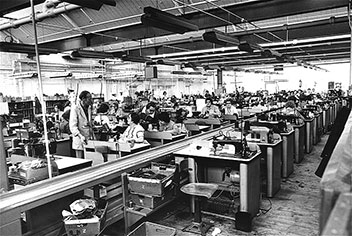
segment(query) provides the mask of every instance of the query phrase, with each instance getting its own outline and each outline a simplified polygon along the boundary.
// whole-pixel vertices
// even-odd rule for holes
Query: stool
[[[203,235],[207,234],[206,233],[212,225],[212,224],[204,222],[202,222],[201,215],[201,198],[203,197],[210,198],[218,188],[218,184],[202,183],[190,183],[183,186],[182,186],[180,190],[184,193],[190,195],[195,196],[195,215],[194,222],[190,225],[184,228],[183,231],[195,233]]]

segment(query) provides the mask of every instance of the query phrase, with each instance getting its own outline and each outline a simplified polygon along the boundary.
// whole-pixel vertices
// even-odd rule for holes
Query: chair
[[[213,225],[209,223],[203,222],[201,218],[201,200],[203,197],[210,198],[218,188],[218,184],[202,183],[190,183],[183,186],[182,186],[180,190],[184,193],[195,197],[195,211],[194,222],[190,225],[184,228],[183,231],[195,233],[203,235],[206,235],[206,233]]]

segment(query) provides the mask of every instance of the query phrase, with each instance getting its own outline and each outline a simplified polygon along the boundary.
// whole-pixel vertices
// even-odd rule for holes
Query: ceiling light
[[[71,57],[74,58],[80,57],[85,58],[96,58],[100,59],[107,58],[114,58],[114,55],[111,53],[104,52],[100,51],[96,51],[82,50],[76,50],[72,52],[71,53]]]
[[[14,43],[4,42],[0,42],[0,51],[7,52],[19,53],[30,54],[35,55],[35,47],[34,45],[24,44]],[[48,48],[38,47],[39,54],[42,55],[46,54],[46,55],[54,53],[59,53],[60,51],[56,49]]]
[[[170,66],[179,65],[181,64],[181,62],[170,60],[164,59],[160,59],[156,61],[157,64],[168,65]]]
[[[245,51],[249,53],[253,53],[254,49],[255,49],[260,46],[252,44],[251,44],[247,42],[241,42],[238,46],[239,50],[241,51]]]
[[[124,61],[128,61],[140,63],[152,62],[152,59],[148,57],[139,56],[125,55],[124,55],[120,58]]]
[[[77,5],[84,7],[90,8],[91,9],[98,10],[103,6],[101,5],[106,4],[112,6],[116,6],[116,4],[115,0],[83,0],[85,1],[79,0],[63,0],[63,2],[66,2]]]
[[[171,14],[152,7],[145,7],[144,9],[144,13],[146,13],[141,16],[141,20],[144,25],[151,26],[172,32],[177,33],[183,34],[183,33],[191,31],[198,31],[198,26],[185,19],[181,18],[183,17],[178,17]]]
[[[230,45],[228,44],[235,45],[239,45],[240,42],[239,42],[238,38],[234,37],[231,36],[227,34],[217,30],[213,30],[211,31],[205,32],[203,35],[203,40],[213,43],[225,46]]]

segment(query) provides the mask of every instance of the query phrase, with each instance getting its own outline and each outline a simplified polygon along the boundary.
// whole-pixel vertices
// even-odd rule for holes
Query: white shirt
[[[100,114],[98,114],[94,119],[94,123],[101,124],[99,125],[108,124],[109,126],[109,121],[110,123],[108,116]]]
[[[133,140],[138,143],[140,143],[144,141],[144,129],[141,125],[137,124],[138,125],[133,124],[131,126],[130,124],[121,136],[120,135],[120,140],[122,141],[126,141]]]
[[[238,111],[235,106],[231,105],[231,106],[229,109],[226,105],[224,108],[224,114],[227,115],[232,115],[236,114],[238,117]]]

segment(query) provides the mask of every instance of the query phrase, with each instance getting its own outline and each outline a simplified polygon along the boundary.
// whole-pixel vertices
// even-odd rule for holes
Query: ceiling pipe
[[[65,4],[61,6],[56,8],[51,9],[41,13],[37,13],[35,17],[36,17],[36,21],[40,21],[46,18],[61,14],[62,13],[80,8],[81,8],[81,6],[72,4]],[[31,18],[33,18],[30,16],[25,16],[27,17],[16,20],[0,25],[0,31],[5,30],[11,28],[15,28],[25,24],[31,23],[32,22]],[[62,2],[59,0],[52,0],[54,1],[49,2],[53,4],[57,3],[57,4]]]

